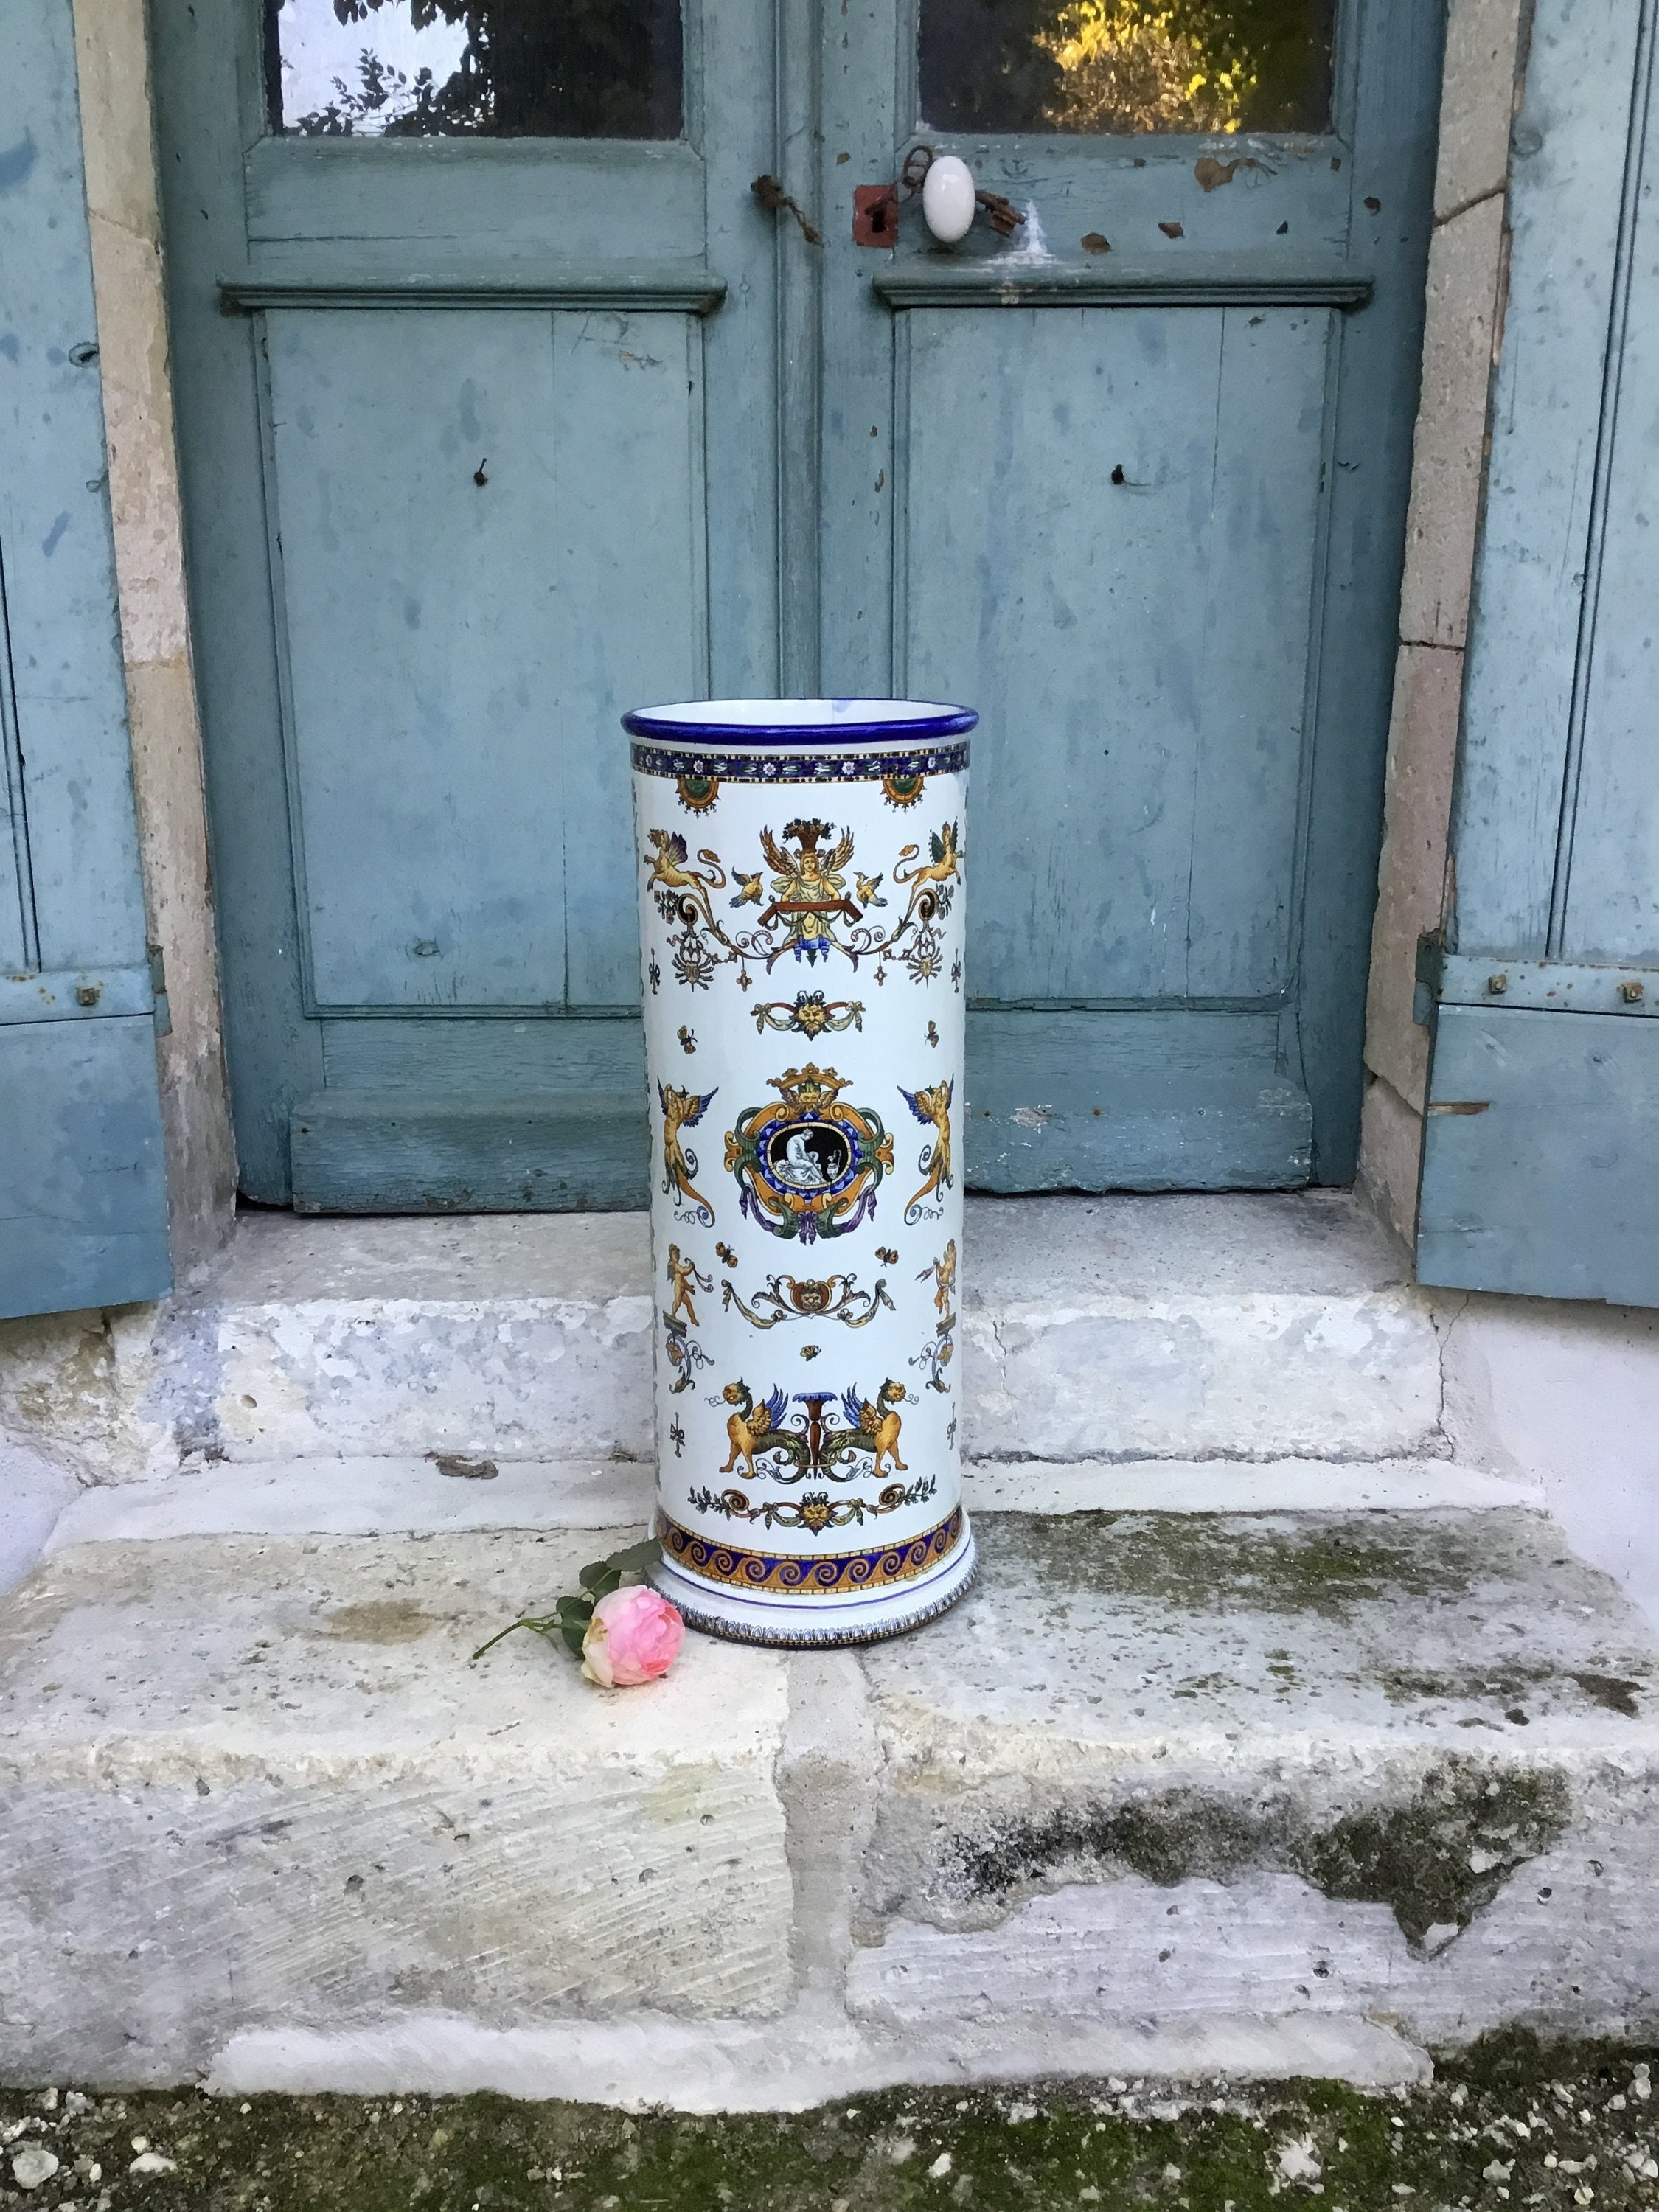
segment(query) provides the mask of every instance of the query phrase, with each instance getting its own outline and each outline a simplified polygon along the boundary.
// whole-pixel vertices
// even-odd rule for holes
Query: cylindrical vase
[[[641,709],[624,717],[632,742],[650,1121],[659,1589],[700,1629],[765,1644],[842,1644],[896,1634],[945,1609],[973,1578],[975,1544],[961,1501],[957,1341],[962,1227],[964,820],[971,710],[921,702],[721,701]]]

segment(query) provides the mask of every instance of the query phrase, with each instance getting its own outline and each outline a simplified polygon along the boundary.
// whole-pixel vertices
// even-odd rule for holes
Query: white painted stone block
[[[1426,1302],[1409,1291],[1382,1291],[1344,1297],[1262,1293],[1013,1302],[1000,1310],[969,1311],[964,1328],[969,1393],[966,1434],[971,1458],[1054,1459],[1226,1456],[1364,1458],[1432,1449],[1439,1411],[1438,1345]]]

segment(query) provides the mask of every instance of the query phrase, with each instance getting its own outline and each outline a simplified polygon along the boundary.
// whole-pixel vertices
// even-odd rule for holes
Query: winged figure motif
[[[662,1189],[674,1200],[677,1213],[686,1201],[691,1216],[706,1226],[713,1224],[716,1216],[710,1202],[695,1188],[694,1178],[698,1171],[696,1156],[682,1144],[681,1130],[696,1127],[718,1090],[698,1095],[658,1082],[657,1091],[664,1118],[663,1143],[665,1176]]]
[[[909,900],[901,927],[908,924],[930,891],[940,911],[945,911],[944,890],[960,878],[962,854],[958,824],[948,822],[929,837],[929,860],[921,862],[918,846],[905,847],[893,872],[894,884],[909,890]]]
[[[909,1225],[941,1210],[940,1206],[925,1207],[922,1201],[951,1186],[953,1181],[949,1115],[953,1093],[953,1080],[947,1077],[933,1085],[913,1092],[897,1086],[917,1121],[932,1126],[935,1134],[931,1146],[925,1147],[919,1164],[926,1178],[905,1207],[905,1221]]]
[[[682,920],[691,920],[687,906],[712,927],[714,924],[709,891],[726,888],[726,877],[716,853],[700,850],[696,859],[704,865],[702,871],[691,866],[687,838],[679,832],[651,828],[647,839],[653,848],[647,886],[665,893]]]

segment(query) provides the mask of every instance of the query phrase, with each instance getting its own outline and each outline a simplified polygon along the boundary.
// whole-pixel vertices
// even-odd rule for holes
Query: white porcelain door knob
[[[936,157],[928,167],[922,187],[922,212],[930,232],[942,243],[953,244],[966,235],[973,221],[975,207],[975,185],[968,165],[957,156],[947,155]]]

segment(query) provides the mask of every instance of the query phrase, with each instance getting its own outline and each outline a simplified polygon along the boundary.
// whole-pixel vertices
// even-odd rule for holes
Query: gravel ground
[[[1659,2106],[1650,2095],[1658,2050],[1504,2039],[1445,2063],[1430,2087],[1369,2095],[1328,2083],[1173,2087],[1115,2078],[985,2091],[889,2092],[790,2116],[627,2115],[602,2107],[471,2097],[214,2099],[198,2092],[107,2094],[60,2087],[0,2093],[0,2202],[68,2212],[325,2212],[419,2207],[421,2212],[502,2212],[522,2205],[584,2212],[909,2212],[908,2209],[1173,2206],[1191,2212],[1255,2212],[1273,2200],[1316,2200],[1330,2212],[1440,2212],[1442,2208],[1659,2206]]]

